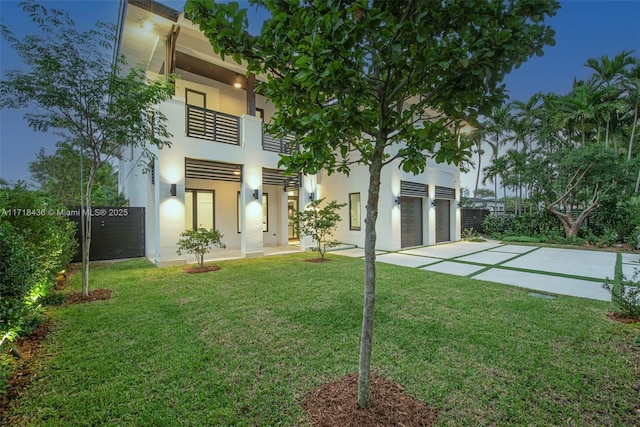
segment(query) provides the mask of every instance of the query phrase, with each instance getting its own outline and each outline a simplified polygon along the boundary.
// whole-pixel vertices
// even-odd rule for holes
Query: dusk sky
[[[588,58],[606,55],[611,57],[624,50],[634,50],[636,56],[640,56],[640,0],[561,1],[561,9],[548,22],[556,31],[556,46],[546,47],[544,57],[533,57],[521,67],[513,71],[505,80],[512,99],[527,100],[536,92],[566,94],[570,89],[574,78],[586,79],[592,72],[583,65]],[[19,180],[30,181],[28,163],[34,160],[37,153],[42,146],[49,155],[55,151],[56,135],[33,132],[24,121],[25,110],[1,110],[0,115],[0,177],[13,183]],[[45,7],[66,10],[81,30],[89,29],[97,21],[116,22],[120,0],[67,0],[63,1],[40,1]],[[35,30],[35,26],[18,6],[19,0],[0,0],[0,22],[10,27],[14,34],[21,36]],[[5,70],[23,68],[22,63],[3,39],[0,43],[0,69],[3,78]],[[177,0],[160,1],[175,9],[181,9],[185,1]]]

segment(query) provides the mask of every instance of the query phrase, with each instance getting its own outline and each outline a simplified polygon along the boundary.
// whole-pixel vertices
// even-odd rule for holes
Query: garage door
[[[401,197],[401,247],[405,248],[406,247],[419,246],[423,245],[422,206],[422,198],[414,197]]]
[[[436,237],[436,243],[450,241],[450,206],[451,204],[449,200],[438,199],[434,201],[436,202],[435,211]]]

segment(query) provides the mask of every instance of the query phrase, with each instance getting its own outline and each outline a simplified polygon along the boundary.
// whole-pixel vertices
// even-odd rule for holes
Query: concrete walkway
[[[609,301],[611,295],[601,286],[607,278],[613,278],[616,270],[616,264],[620,263],[623,273],[627,278],[631,278],[636,267],[640,269],[639,254],[619,254],[612,252],[511,245],[492,241],[479,243],[471,242],[456,242],[392,252],[377,251],[376,261],[408,267],[518,286],[549,293]],[[340,255],[360,258],[364,258],[364,249],[352,248],[331,252]]]

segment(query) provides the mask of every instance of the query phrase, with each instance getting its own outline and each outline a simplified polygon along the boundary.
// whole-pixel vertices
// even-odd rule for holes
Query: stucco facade
[[[314,244],[307,239],[298,240],[289,218],[291,209],[304,209],[311,198],[323,198],[348,204],[341,211],[343,219],[333,237],[346,244],[363,247],[365,232],[364,220],[369,178],[366,166],[354,166],[349,176],[322,172],[312,176],[288,177],[278,170],[279,154],[293,148],[285,141],[275,141],[263,132],[263,123],[274,114],[272,103],[253,92],[253,82],[237,64],[223,61],[217,56],[197,29],[176,10],[150,7],[149,1],[130,0],[120,22],[120,50],[131,65],[145,61],[149,77],[161,77],[166,70],[178,76],[173,98],[155,107],[168,118],[168,130],[172,133],[171,148],[151,149],[155,157],[151,164],[140,165],[141,149],[131,149],[120,163],[119,170],[121,191],[129,198],[130,205],[144,207],[146,212],[146,256],[159,266],[182,264],[190,260],[188,255],[178,256],[176,243],[181,232],[190,227],[214,227],[222,232],[228,250],[238,250],[245,257],[262,256],[265,247],[295,245],[304,250]],[[421,175],[405,174],[396,162],[384,167],[382,174],[377,227],[377,245],[379,249],[393,251],[406,247],[458,240],[460,235],[459,171],[455,166],[430,163]]]

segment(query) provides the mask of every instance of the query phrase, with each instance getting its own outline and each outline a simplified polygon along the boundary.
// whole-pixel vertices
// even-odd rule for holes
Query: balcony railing
[[[239,117],[191,105],[187,105],[186,112],[187,116],[186,121],[186,128],[187,136],[208,140],[236,145],[240,145],[239,134]]]
[[[289,135],[283,138],[277,138],[272,135],[263,132],[263,150],[268,151],[276,152],[284,154],[289,154],[297,148],[293,143],[294,139],[294,135]]]

